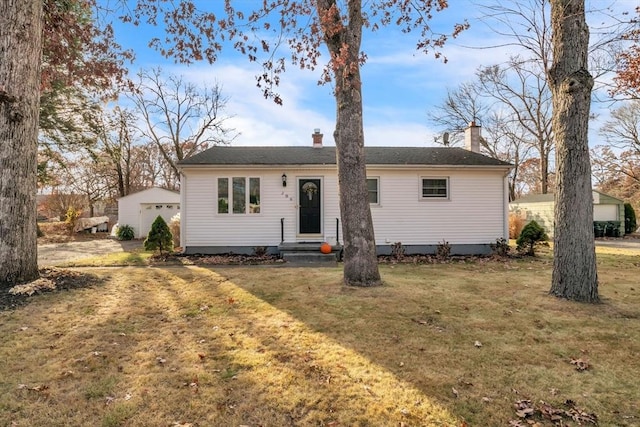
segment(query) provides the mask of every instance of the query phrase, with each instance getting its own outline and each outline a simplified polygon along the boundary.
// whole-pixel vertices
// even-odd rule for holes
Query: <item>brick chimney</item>
[[[480,153],[481,126],[476,125],[475,121],[472,121],[467,129],[465,129],[464,137],[465,149],[473,152]]]
[[[320,129],[316,128],[315,130],[314,128],[314,132],[312,135],[313,144],[313,148],[322,148],[323,144],[322,143],[323,138],[323,134],[320,133]]]

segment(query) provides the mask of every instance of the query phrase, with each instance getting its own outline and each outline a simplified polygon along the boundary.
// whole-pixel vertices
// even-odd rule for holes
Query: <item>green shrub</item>
[[[173,240],[171,232],[165,220],[159,214],[152,224],[150,232],[144,242],[144,249],[148,251],[153,251],[158,250],[162,256],[164,252],[171,252],[173,248]]]
[[[630,203],[624,203],[625,217],[625,233],[628,234],[633,233],[637,230],[636,216],[635,211],[633,207]]]
[[[116,237],[120,240],[132,240],[135,236],[133,228],[129,225],[126,224],[118,226],[116,233]]]
[[[548,239],[547,235],[543,227],[542,227],[534,220],[525,225],[520,234],[516,242],[518,251],[527,255],[535,256],[534,248],[537,243],[545,241]]]

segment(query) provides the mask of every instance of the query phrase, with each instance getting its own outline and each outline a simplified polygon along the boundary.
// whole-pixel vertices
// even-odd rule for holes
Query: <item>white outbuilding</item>
[[[133,228],[135,238],[144,238],[148,233],[154,220],[160,215],[168,224],[174,215],[180,212],[180,193],[158,187],[154,187],[122,197],[118,201],[118,226],[128,225]]]

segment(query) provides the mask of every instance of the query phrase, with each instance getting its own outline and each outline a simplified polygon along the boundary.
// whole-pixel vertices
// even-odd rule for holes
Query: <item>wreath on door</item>
[[[316,185],[312,182],[306,182],[302,187],[302,191],[306,194],[307,194],[308,199],[311,200],[313,199],[313,195],[317,193],[318,189]]]

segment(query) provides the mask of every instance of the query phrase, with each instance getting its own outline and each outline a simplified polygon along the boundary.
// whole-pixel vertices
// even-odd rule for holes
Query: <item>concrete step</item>
[[[292,264],[301,265],[309,264],[310,265],[333,266],[337,266],[337,258],[335,253],[324,254],[316,250],[315,252],[307,251],[285,251],[281,252],[282,258],[287,262]]]
[[[278,246],[279,252],[320,252],[320,247],[323,242],[283,242]],[[342,245],[332,245],[332,252],[338,252],[342,249]]]

